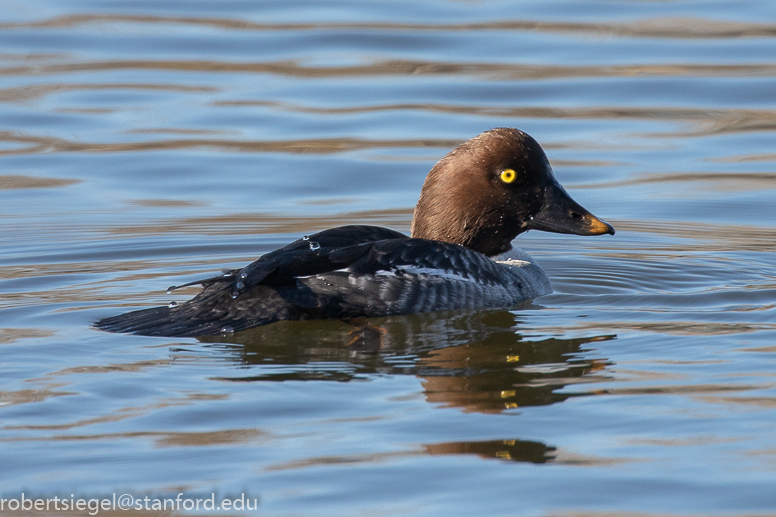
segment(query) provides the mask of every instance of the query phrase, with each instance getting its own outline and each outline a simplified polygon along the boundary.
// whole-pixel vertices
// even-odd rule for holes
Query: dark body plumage
[[[413,220],[413,238],[389,229],[370,226],[346,226],[322,231],[267,254],[244,268],[193,283],[204,288],[194,299],[174,307],[161,307],[136,311],[100,320],[94,325],[102,330],[160,336],[198,336],[237,331],[282,320],[370,317],[442,310],[513,306],[522,301],[552,292],[549,281],[542,269],[524,255],[505,262],[494,261],[491,256],[511,250],[511,239],[530,228],[585,235],[614,234],[614,229],[574,202],[556,181],[542,148],[528,135],[514,129],[500,128],[482,134],[449,153],[429,172]]]
[[[534,275],[529,278],[519,276],[480,253],[450,243],[410,238],[398,232],[374,226],[345,226],[324,231],[296,241],[261,258],[243,269],[200,281],[204,288],[194,299],[175,307],[160,307],[132,312],[98,321],[96,327],[108,331],[167,336],[195,336],[237,331],[282,320],[367,317],[423,312],[445,309],[468,309],[506,305],[551,291],[540,268],[534,264],[521,264],[522,268],[533,268]]]

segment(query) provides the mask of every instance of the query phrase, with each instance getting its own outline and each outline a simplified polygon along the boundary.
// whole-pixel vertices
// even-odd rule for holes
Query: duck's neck
[[[412,237],[446,242],[463,246],[474,250],[489,256],[494,256],[512,250],[511,241],[520,233],[519,226],[503,220],[501,215],[494,213],[485,213],[475,210],[468,210],[461,205],[438,197],[422,195],[415,209],[411,230]],[[473,216],[477,212],[480,216]]]

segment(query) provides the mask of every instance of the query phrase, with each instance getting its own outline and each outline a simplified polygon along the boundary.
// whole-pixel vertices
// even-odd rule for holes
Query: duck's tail
[[[99,320],[93,325],[98,329],[110,332],[123,333],[130,333],[151,336],[192,336],[214,334],[219,332],[210,325],[205,325],[190,318],[191,315],[182,314],[178,312],[179,307],[174,308],[166,307],[155,307],[131,312]]]
[[[93,324],[97,329],[118,333],[129,333],[148,336],[187,337],[227,334],[274,322],[280,319],[288,319],[287,304],[280,300],[275,290],[261,285],[251,293],[233,299],[230,289],[219,286],[208,286],[198,295],[190,301],[176,305],[144,309],[102,319]]]

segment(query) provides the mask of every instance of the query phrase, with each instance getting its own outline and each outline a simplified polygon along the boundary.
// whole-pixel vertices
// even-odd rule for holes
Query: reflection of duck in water
[[[301,322],[284,322],[252,329],[226,337],[200,337],[199,342],[214,343],[212,350],[220,360],[225,357],[239,365],[229,376],[218,378],[223,382],[252,383],[349,381],[402,376],[419,378],[416,388],[407,387],[406,398],[424,397],[429,406],[451,408],[466,412],[519,414],[521,408],[554,404],[582,394],[563,390],[564,386],[601,380],[605,374],[602,370],[610,363],[590,350],[594,343],[616,338],[610,335],[570,339],[525,337],[520,335],[521,314],[503,310],[476,310],[472,311],[446,311],[381,318],[369,321],[378,327],[368,327],[358,341],[352,342],[351,326],[336,320],[316,320]],[[372,464],[383,459],[422,455],[467,455],[487,459],[536,463],[578,461],[582,458],[541,440],[539,436],[522,437],[518,421],[513,426],[497,427],[507,434],[496,437],[489,433],[487,440],[473,439],[469,429],[445,434],[446,440],[433,442],[432,434],[422,433],[428,440],[384,453],[356,451],[340,456],[307,457],[269,466],[271,470],[293,469],[336,464]],[[382,418],[392,418],[397,400],[390,396],[383,401],[387,406],[356,417],[361,423],[376,419],[378,429],[383,423]],[[348,395],[360,400],[361,388],[355,385]],[[199,347],[194,357],[198,357],[210,347]],[[314,397],[301,403],[314,405],[319,403]],[[369,399],[369,404],[382,404],[378,397]],[[341,401],[348,407],[347,396]]]
[[[361,336],[360,342],[345,346],[353,337],[347,333],[350,326],[338,321],[323,320],[300,323],[285,322],[253,329],[228,337],[201,337],[200,341],[231,342],[241,346],[234,347],[235,359],[250,367],[243,375],[227,379],[239,382],[326,380],[347,381],[371,374],[412,375],[421,379],[426,400],[430,403],[459,408],[468,412],[495,413],[519,407],[548,405],[564,401],[573,394],[559,391],[565,386],[588,382],[609,364],[605,358],[591,358],[584,348],[591,343],[613,339],[612,335],[566,339],[557,338],[525,339],[519,332],[518,316],[508,311],[485,310],[481,311],[449,311],[382,318],[373,321],[381,332],[367,332]]]
[[[347,226],[319,232],[266,255],[244,268],[202,281],[203,291],[190,301],[175,307],[161,307],[132,312],[98,321],[95,326],[108,331],[165,336],[192,336],[228,333],[283,320],[370,317],[454,309],[513,306],[522,301],[552,292],[545,272],[524,253],[512,249],[511,242],[518,234],[533,229],[582,235],[614,234],[614,228],[573,201],[554,177],[549,163],[539,144],[527,134],[515,129],[500,128],[483,133],[453,150],[432,168],[423,186],[412,223],[412,238],[389,229],[367,226]]]
[[[455,408],[465,412],[496,413],[507,411],[515,414],[525,407],[551,405],[579,395],[562,389],[567,386],[600,380],[609,361],[589,351],[592,343],[616,338],[610,335],[570,339],[551,338],[527,339],[519,333],[520,315],[502,310],[447,311],[382,318],[372,321],[381,332],[366,331],[357,342],[352,342],[351,326],[336,320],[286,322],[255,328],[227,337],[200,337],[199,341],[216,343],[219,355],[225,353],[243,366],[231,376],[218,379],[227,382],[335,381],[345,382],[379,376],[409,375],[419,378],[426,401],[438,407]],[[475,455],[482,458],[537,463],[564,461],[565,452],[533,437],[529,441],[511,433],[498,439],[445,441],[419,444],[411,450],[385,453],[386,457],[414,455]],[[378,459],[375,454],[361,455],[356,453],[338,459],[329,456],[282,464],[272,468],[298,468],[342,461],[351,464],[361,461],[372,463]]]

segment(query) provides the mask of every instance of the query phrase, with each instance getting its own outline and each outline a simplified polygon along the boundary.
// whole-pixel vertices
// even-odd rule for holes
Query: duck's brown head
[[[440,160],[428,174],[415,210],[412,225],[412,237],[436,240],[458,244],[491,256],[511,250],[511,242],[518,234],[532,229],[580,235],[614,234],[615,230],[611,225],[593,215],[573,200],[556,180],[546,155],[538,143],[524,132],[511,128],[498,128],[483,133],[459,146]]]

